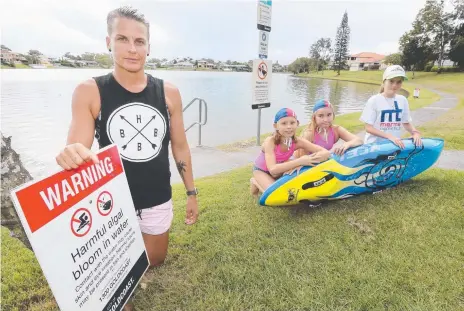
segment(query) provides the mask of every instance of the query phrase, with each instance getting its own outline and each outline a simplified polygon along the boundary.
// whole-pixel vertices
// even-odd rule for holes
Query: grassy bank
[[[457,106],[436,119],[426,123],[419,128],[422,130],[424,136],[435,137],[439,137],[445,139],[445,149],[453,149],[464,150],[464,128],[463,124],[464,114],[464,73],[447,73],[438,75],[437,74],[424,76],[416,81],[426,87],[427,87],[451,93],[458,97],[459,103]]]
[[[31,67],[27,65],[21,64],[15,64],[15,67],[5,66],[7,65],[1,65],[1,69],[30,69]]]
[[[165,267],[153,271],[153,283],[144,291],[137,291],[135,305],[141,310],[378,310],[457,310],[463,308],[464,271],[462,265],[464,253],[455,251],[464,244],[462,198],[457,201],[463,188],[464,173],[434,169],[398,188],[373,196],[367,196],[335,202],[318,209],[300,208],[275,208],[259,207],[248,193],[249,167],[228,173],[203,179],[197,183],[202,192],[200,199],[202,211],[199,223],[192,227],[183,225],[185,199],[182,186],[174,187],[176,214],[171,237],[171,246]],[[227,189],[219,194],[218,189]]]
[[[433,169],[396,188],[373,196],[369,195],[334,202],[316,209],[304,207],[284,208],[260,207],[248,193],[250,166],[226,173],[197,180],[196,185],[202,190],[199,199],[201,211],[198,223],[193,226],[184,226],[185,198],[183,185],[178,184],[173,187],[175,215],[170,237],[170,248],[165,265],[150,273],[151,282],[145,290],[137,289],[135,297],[136,310],[384,310],[462,310],[464,306],[464,272],[462,268],[464,237],[462,230],[464,223],[463,198],[464,176],[462,172]],[[34,306],[33,310],[53,310],[53,305],[36,260],[23,249],[19,249],[6,232],[2,231],[3,248],[2,267],[2,287],[4,308],[10,310],[28,310],[27,306]]]
[[[8,229],[1,227],[2,252],[1,261],[1,286],[2,300],[1,304],[3,310],[19,311],[28,310],[34,311],[51,310],[56,310],[58,309],[50,289],[35,256],[31,251],[24,247],[20,241],[10,236]]]
[[[341,71],[338,77],[337,73],[331,70],[327,70],[327,71],[316,73],[315,72],[300,74],[298,76],[313,77],[317,77],[321,78],[330,79],[358,82],[371,83],[380,85],[382,80],[383,70],[361,71]],[[414,74],[411,72],[407,72],[408,79],[409,79],[407,83],[412,83],[418,80],[430,77],[434,77],[438,74],[431,72],[414,72]],[[458,73],[446,73],[441,76],[450,75],[461,75]]]

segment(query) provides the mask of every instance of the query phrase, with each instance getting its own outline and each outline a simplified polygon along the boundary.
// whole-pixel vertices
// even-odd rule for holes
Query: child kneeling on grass
[[[347,149],[358,146],[363,144],[363,140],[342,127],[333,123],[335,116],[334,110],[332,104],[327,100],[321,99],[314,104],[311,120],[306,129],[302,132],[301,137],[328,150],[333,150],[334,153],[341,156]],[[294,153],[295,158],[301,157],[305,154],[304,150],[299,150]],[[340,138],[344,141],[343,145],[333,148]]]
[[[275,129],[274,135],[266,138],[262,145],[261,151],[254,163],[253,172],[253,178],[250,179],[252,195],[257,195],[259,191],[263,192],[280,177],[286,172],[291,171],[300,166],[313,166],[330,158],[330,152],[322,147],[314,144],[302,138],[295,137],[296,130],[299,124],[295,112],[288,108],[282,108],[275,116],[273,125]],[[312,155],[305,155],[297,159],[290,160],[295,150],[302,150]]]

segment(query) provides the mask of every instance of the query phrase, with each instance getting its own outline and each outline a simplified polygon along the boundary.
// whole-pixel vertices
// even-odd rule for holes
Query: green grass
[[[421,75],[414,81],[419,84],[446,92],[452,93],[460,97],[464,97],[464,73],[444,73],[440,74],[432,73],[421,73],[426,75]]]
[[[2,254],[1,259],[1,286],[2,298],[1,305],[4,310],[18,311],[29,310],[57,310],[58,308],[56,304],[51,291],[34,254],[29,249],[25,248],[21,242],[15,238],[11,237],[8,229],[1,227],[1,232],[2,246],[1,250]]]
[[[1,69],[28,69],[32,68],[28,66],[23,64],[15,64],[15,67],[5,66],[7,65],[1,65]]]
[[[445,149],[451,149],[464,150],[464,127],[463,123],[464,115],[464,73],[453,73],[437,74],[435,73],[422,76],[417,79],[417,83],[432,88],[446,92],[452,93],[457,96],[460,101],[457,106],[439,117],[420,126],[420,130],[423,132],[423,136],[434,137],[439,137],[445,139]]]
[[[137,290],[135,298],[137,310],[386,310],[464,310],[464,271],[461,266],[464,259],[464,217],[462,193],[464,189],[464,172],[432,169],[400,187],[373,196],[369,195],[331,203],[318,209],[301,208],[271,208],[258,206],[248,193],[248,181],[250,177],[250,167],[196,181],[201,193],[199,198],[201,210],[199,222],[191,228],[183,224],[185,200],[183,185],[175,185],[175,218],[171,233],[169,253],[165,265],[153,272],[153,280],[145,290]]]
[[[441,138],[445,140],[445,148],[448,149],[460,150],[464,150],[464,99],[461,99],[460,104],[456,107],[443,115],[432,121],[428,122],[420,127],[423,136],[432,137],[437,137]]]
[[[197,180],[196,185],[199,189],[200,218],[196,225],[190,226],[183,225],[185,214],[185,196],[183,184],[176,184],[173,188],[175,216],[170,236],[170,246],[165,265],[150,272],[152,281],[144,290],[139,287],[135,293],[134,301],[138,310],[387,310],[464,310],[464,248],[464,212],[463,208],[464,172],[433,169],[398,187],[373,196],[369,195],[329,203],[315,210],[305,207],[280,208],[260,207],[248,193],[251,166]],[[54,305],[37,262],[31,253],[23,248],[2,229],[2,281],[3,305],[5,310],[28,310],[28,306],[34,306],[33,310],[54,310]]]

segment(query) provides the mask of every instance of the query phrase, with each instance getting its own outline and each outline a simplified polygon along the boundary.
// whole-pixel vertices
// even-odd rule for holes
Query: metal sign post
[[[267,60],[268,55],[269,35],[271,30],[272,0],[258,0],[257,7],[258,5],[257,18],[257,27],[259,31],[259,38],[258,55],[259,59],[255,59],[253,62],[252,84],[253,90],[253,94],[252,109],[258,109],[257,136],[257,146],[261,145],[260,144],[261,109],[264,108],[270,107],[270,93],[272,69],[272,61]]]

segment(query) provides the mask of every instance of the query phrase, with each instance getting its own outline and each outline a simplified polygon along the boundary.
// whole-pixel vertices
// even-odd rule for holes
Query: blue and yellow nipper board
[[[423,172],[432,166],[438,159],[443,149],[444,143],[443,139],[427,138],[422,138],[423,146],[417,148],[411,139],[403,139],[405,148],[401,149],[389,141],[371,144],[365,144],[349,150],[342,156],[332,155],[330,159],[314,167],[302,167],[300,172],[282,176],[271,185],[260,197],[260,205],[271,206],[284,206],[328,200],[342,199],[361,194],[377,192],[397,185]]]

